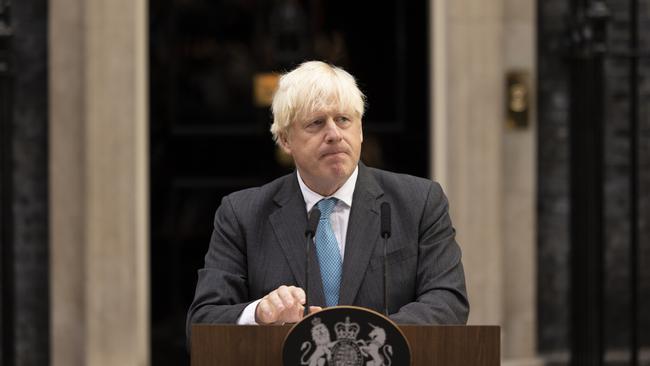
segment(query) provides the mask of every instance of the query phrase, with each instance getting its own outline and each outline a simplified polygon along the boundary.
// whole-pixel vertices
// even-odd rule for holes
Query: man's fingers
[[[300,320],[305,307],[301,306],[305,303],[305,293],[303,289],[293,286],[285,286],[283,285],[272,291],[259,302],[256,311],[256,319],[259,324],[267,324],[281,322],[296,322]],[[320,310],[320,307],[309,307],[316,309]]]
[[[290,323],[295,323],[300,321],[303,319],[304,309],[303,305],[298,305],[295,312],[289,314],[289,312],[285,312],[282,317],[283,322]],[[322,310],[322,307],[316,306],[309,306],[309,314],[313,314],[318,312]]]
[[[310,314],[312,314],[320,311],[323,310],[322,307],[318,306],[310,306],[309,313]]]
[[[305,294],[304,290],[298,287],[292,286],[282,286],[277,289],[278,294],[282,299],[287,308],[290,307],[295,306],[296,303],[301,304],[305,304]]]
[[[285,306],[283,301],[280,297],[277,291],[273,291],[267,295],[267,298],[271,305],[279,312],[281,312],[285,310],[286,306]]]
[[[278,288],[276,292],[279,297],[282,301],[286,309],[294,307],[298,302],[299,304],[299,299],[294,297],[292,290],[292,289],[286,286],[280,286],[282,287]]]
[[[265,324],[273,323],[277,321],[277,313],[271,303],[266,298],[259,302],[256,310],[257,320],[258,323]]]
[[[304,304],[306,302],[306,298],[305,291],[301,288],[293,286],[289,287],[289,288],[294,298],[299,300],[300,304]]]

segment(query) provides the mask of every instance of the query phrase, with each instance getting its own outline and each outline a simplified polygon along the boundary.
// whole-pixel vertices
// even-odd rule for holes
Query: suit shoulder
[[[392,172],[374,168],[368,168],[370,173],[377,181],[381,185],[384,190],[398,190],[403,192],[406,191],[420,195],[426,195],[430,192],[441,192],[441,188],[438,183],[430,179],[415,176],[407,174]]]
[[[290,183],[290,179],[294,178],[294,174],[287,174],[261,186],[248,188],[230,193],[224,197],[224,201],[228,199],[234,207],[239,207],[243,205],[249,206],[256,205],[269,201],[287,184]]]

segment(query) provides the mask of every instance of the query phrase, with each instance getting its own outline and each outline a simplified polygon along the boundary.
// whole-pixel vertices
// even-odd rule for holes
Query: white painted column
[[[534,120],[528,130],[506,130],[505,95],[505,72],[512,67],[528,70],[534,76],[534,4],[534,0],[456,0],[431,0],[430,28],[432,43],[431,65],[432,111],[432,159],[431,176],[441,183],[449,198],[451,215],[463,253],[470,304],[469,324],[496,324],[502,327],[502,352],[504,363],[515,365],[539,364],[536,358],[536,306],[535,183],[536,150]]]
[[[457,238],[462,248],[471,308],[469,322],[473,324],[501,324],[503,303],[502,261],[503,241],[501,236],[502,194],[501,186],[502,110],[502,71],[503,59],[501,43],[502,37],[502,0],[479,1],[461,0],[456,1],[432,0],[432,36],[434,41],[433,90],[433,178],[441,182],[449,198],[451,216],[457,231]]]
[[[148,211],[147,34],[147,5],[145,0],[55,0],[50,3],[50,158],[51,324],[52,365],[147,365],[149,361]]]
[[[506,71],[514,70],[526,72],[529,76],[528,85],[530,106],[528,127],[519,129],[504,128],[502,155],[503,179],[503,206],[502,229],[504,244],[504,285],[505,289],[503,335],[503,357],[509,365],[542,365],[537,355],[536,293],[537,288],[536,263],[537,254],[536,243],[536,195],[537,137],[535,104],[536,76],[536,42],[535,1],[505,0],[504,17],[504,67]]]

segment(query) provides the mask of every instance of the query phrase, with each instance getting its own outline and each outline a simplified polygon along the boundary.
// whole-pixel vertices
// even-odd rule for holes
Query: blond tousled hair
[[[273,116],[273,122],[270,129],[274,140],[278,143],[281,138],[285,137],[292,123],[314,112],[327,108],[336,107],[343,112],[351,113],[357,118],[361,119],[364,113],[365,101],[365,96],[359,89],[353,76],[341,68],[319,61],[309,61],[303,63],[293,70],[281,76],[277,90],[274,96],[271,108]]]

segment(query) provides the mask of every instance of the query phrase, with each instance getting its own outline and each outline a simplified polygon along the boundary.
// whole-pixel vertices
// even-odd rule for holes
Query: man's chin
[[[330,166],[328,169],[329,175],[338,179],[339,180],[347,180],[352,173],[354,169],[350,167],[349,164],[335,164],[337,165]]]

